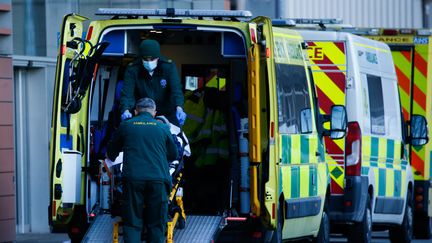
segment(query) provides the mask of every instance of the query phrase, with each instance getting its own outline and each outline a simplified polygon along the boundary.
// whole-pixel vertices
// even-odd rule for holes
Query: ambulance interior
[[[183,189],[183,198],[186,214],[201,215],[220,215],[228,209],[239,214],[249,213],[248,202],[249,194],[243,195],[243,205],[240,211],[240,180],[247,180],[248,168],[243,166],[243,175],[241,175],[240,154],[248,151],[239,151],[239,136],[247,138],[247,113],[248,109],[246,48],[244,38],[238,33],[229,29],[202,30],[192,29],[171,28],[157,30],[143,29],[113,30],[105,35],[102,41],[111,42],[101,59],[99,68],[92,91],[91,117],[91,151],[90,160],[94,162],[104,158],[107,143],[120,123],[119,101],[124,71],[127,65],[137,57],[139,43],[144,39],[156,39],[161,45],[162,55],[174,61],[182,84],[185,100],[184,109],[188,117],[183,129],[190,142],[192,155],[184,158]],[[242,125],[246,130],[240,133]]]

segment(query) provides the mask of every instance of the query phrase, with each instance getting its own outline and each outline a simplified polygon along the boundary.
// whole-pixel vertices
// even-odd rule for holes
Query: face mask
[[[143,61],[143,64],[144,68],[150,72],[155,71],[153,70],[157,67],[157,63],[158,59],[156,59],[152,61]]]

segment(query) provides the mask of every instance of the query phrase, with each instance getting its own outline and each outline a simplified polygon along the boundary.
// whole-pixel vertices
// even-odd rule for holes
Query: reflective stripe
[[[201,117],[195,115],[191,113],[188,113],[188,119],[190,119],[198,123],[203,123],[204,121],[205,120]]]
[[[225,132],[227,131],[225,125],[213,125],[213,130],[219,132]]]

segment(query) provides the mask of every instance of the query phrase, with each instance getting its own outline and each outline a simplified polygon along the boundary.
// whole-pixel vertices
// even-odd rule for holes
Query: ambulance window
[[[312,115],[305,113],[311,112],[310,99],[310,95],[308,89],[306,74],[304,67],[299,65],[280,64],[276,64],[277,89],[278,99],[278,106],[279,128],[280,133],[287,133],[292,134],[303,133],[307,133],[311,132],[312,124]]]
[[[377,134],[381,135],[385,134],[385,125],[384,106],[382,86],[382,82],[380,77],[367,74],[367,81],[369,101],[370,114],[371,134]]]
[[[385,109],[385,123],[388,128],[386,130],[386,134],[389,138],[396,139],[402,139],[402,134],[400,110],[400,106],[398,88],[397,81],[394,79],[382,78],[382,79],[383,86],[386,87],[383,93],[384,105]]]

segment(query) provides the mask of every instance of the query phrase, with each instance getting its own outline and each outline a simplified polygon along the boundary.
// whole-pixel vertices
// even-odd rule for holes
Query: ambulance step
[[[186,219],[186,227],[183,229],[174,229],[174,243],[205,243],[212,242],[215,238],[221,229],[220,227],[222,221],[222,217],[218,216],[195,216],[187,215]]]
[[[114,222],[119,221],[115,218],[112,218],[110,214],[102,214],[97,216],[95,220],[90,226],[82,241],[82,242],[87,243],[93,243],[112,242],[112,235]]]

